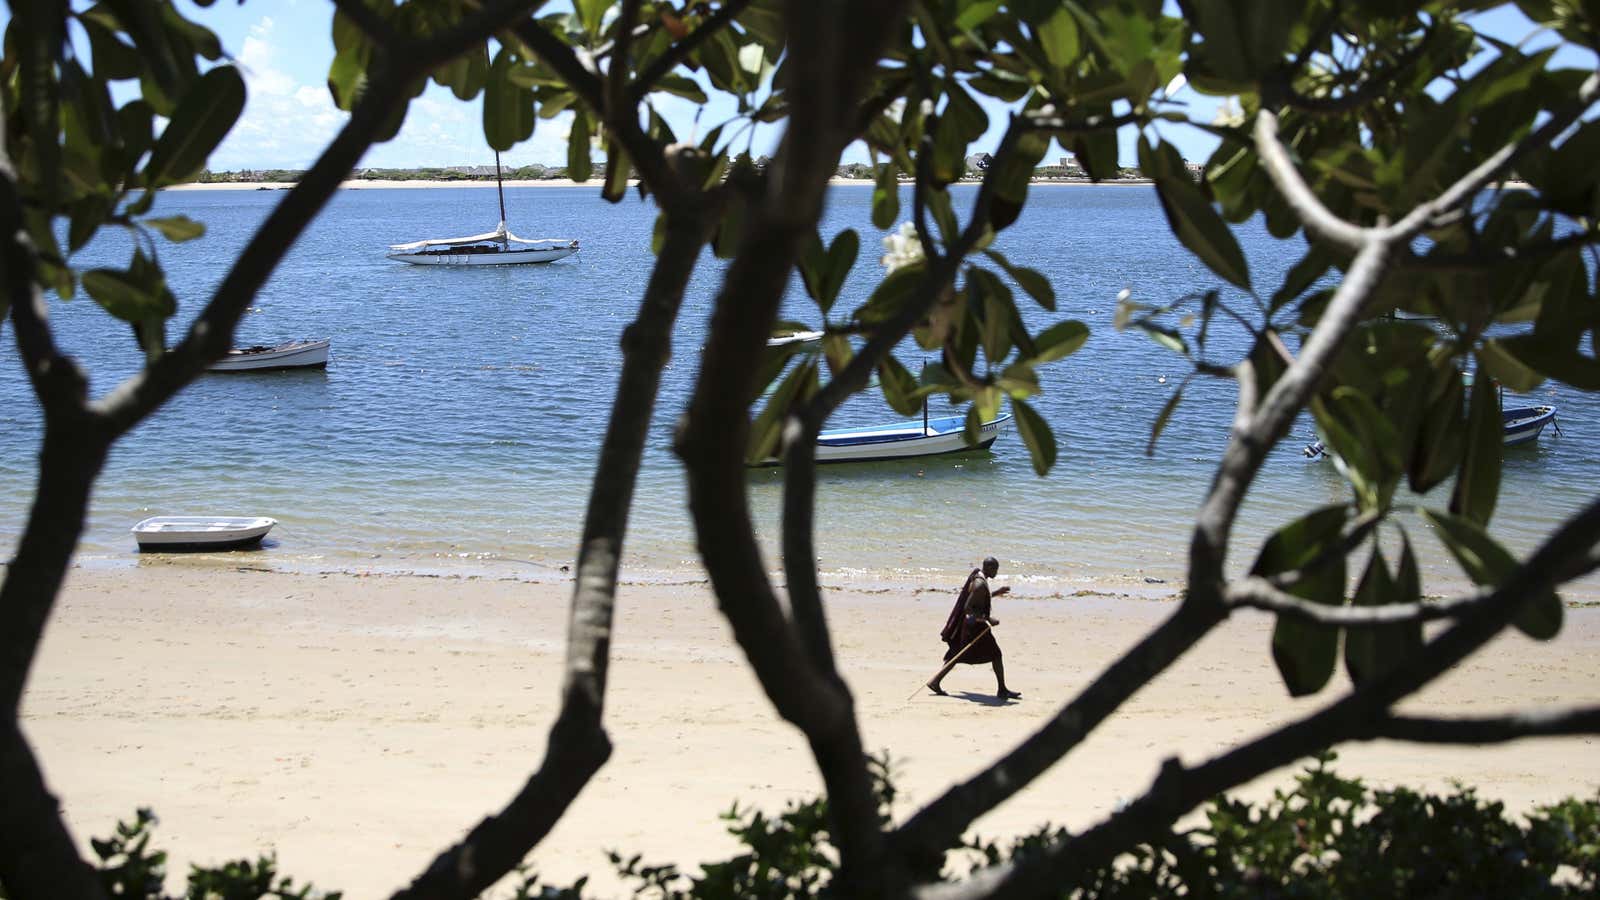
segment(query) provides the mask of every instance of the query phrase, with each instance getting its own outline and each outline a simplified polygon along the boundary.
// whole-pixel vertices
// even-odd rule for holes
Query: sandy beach
[[[192,860],[217,861],[275,848],[284,872],[356,898],[380,897],[409,880],[436,852],[510,797],[540,760],[557,699],[568,587],[491,579],[273,573],[247,555],[223,560],[144,558],[136,565],[74,569],[24,697],[24,725],[80,843],[147,805],[161,817],[157,843],[170,852],[175,883]],[[799,734],[773,714],[701,581],[627,586],[621,592],[606,719],[617,752],[533,857],[535,868],[560,883],[586,871],[602,897],[620,892],[602,851],[613,848],[684,866],[725,855],[733,846],[716,816],[736,800],[770,809],[819,791],[820,780]],[[1010,682],[1025,695],[1007,706],[992,705],[989,669],[964,666],[946,680],[950,697],[908,696],[936,668],[943,648],[936,636],[952,596],[952,585],[895,593],[829,591],[829,612],[841,665],[855,690],[866,745],[895,759],[904,816],[1033,731],[1112,659],[1175,608],[1173,600],[1088,591],[1065,599],[1029,599],[1024,588],[995,602]],[[985,836],[1018,833],[1046,821],[1082,827],[1145,788],[1165,756],[1195,761],[1324,702],[1288,699],[1270,663],[1266,616],[1242,613],[1205,641],[1044,778],[976,825]],[[1600,739],[1573,738],[1473,749],[1380,743],[1342,748],[1339,770],[1380,783],[1443,789],[1457,778],[1518,810],[1598,788]],[[1566,629],[1548,645],[1509,633],[1409,707],[1444,714],[1485,714],[1532,704],[1600,701],[1600,608],[1569,608]],[[1259,797],[1287,776],[1279,771],[1242,792]]]

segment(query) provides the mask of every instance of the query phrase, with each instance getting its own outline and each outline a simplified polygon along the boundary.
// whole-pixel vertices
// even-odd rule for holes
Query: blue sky
[[[213,171],[271,168],[306,168],[347,119],[333,104],[326,88],[326,72],[333,55],[331,32],[332,5],[326,0],[254,0],[242,3],[220,0],[206,9],[183,0],[184,14],[212,29],[241,68],[248,86],[248,101],[240,122],[210,160]],[[482,136],[480,102],[460,102],[447,90],[433,85],[412,103],[403,129],[395,140],[373,147],[362,161],[363,167],[406,167],[490,164],[492,156]],[[538,121],[533,137],[502,156],[508,167],[532,164],[565,165],[569,115]],[[1161,131],[1188,159],[1203,160],[1214,148],[1214,140],[1197,129],[1163,124]],[[1518,42],[1529,34],[1533,26],[1510,8],[1478,19],[1482,28],[1505,39]],[[696,108],[686,101],[664,96],[657,107],[681,137],[690,133]],[[989,100],[991,130],[973,145],[972,152],[993,150],[1005,125],[1005,107]],[[1192,119],[1210,121],[1217,101],[1184,89],[1176,99],[1187,102]],[[702,114],[702,132],[733,115],[732,101],[714,102]],[[772,153],[780,133],[774,126],[763,126],[753,134],[752,152]],[[1586,52],[1563,51],[1554,62],[1559,65],[1594,66],[1594,57]],[[1135,132],[1122,129],[1122,163],[1133,165]],[[865,150],[858,144],[846,152],[845,162],[866,162]],[[1045,162],[1055,162],[1060,152],[1052,149]]]
[[[207,9],[184,3],[185,14],[215,31],[243,71],[249,91],[246,109],[239,125],[212,157],[211,170],[308,167],[346,118],[333,104],[324,83],[333,52],[331,34],[332,5],[323,0],[257,0],[240,4],[221,0]],[[482,136],[480,101],[458,101],[447,89],[432,85],[413,103],[401,132],[393,141],[373,147],[362,161],[364,167],[410,167],[489,164],[493,157]],[[508,167],[534,164],[565,165],[569,115],[538,121],[534,136],[501,157]],[[1214,139],[1194,129],[1168,127],[1162,132],[1190,158],[1203,160],[1215,145]],[[658,109],[681,137],[690,134],[696,109],[690,102],[657,94]],[[992,124],[989,132],[972,145],[971,152],[993,151],[1006,124],[1005,107],[996,101],[986,101]],[[732,100],[714,100],[701,116],[702,133],[733,115]],[[781,134],[773,126],[762,126],[754,133],[753,154],[772,153]],[[1194,117],[1209,122],[1216,101],[1184,90],[1178,99],[1192,103]],[[1133,165],[1135,133],[1124,128],[1121,156],[1125,164]],[[858,144],[846,151],[844,162],[867,162],[866,150]],[[1059,155],[1059,147],[1045,157],[1052,164]]]

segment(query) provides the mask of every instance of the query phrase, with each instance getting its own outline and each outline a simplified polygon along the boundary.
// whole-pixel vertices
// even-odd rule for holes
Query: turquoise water
[[[298,336],[334,339],[327,371],[205,376],[118,446],[99,485],[80,558],[90,563],[138,560],[127,528],[147,514],[270,514],[282,523],[250,565],[361,571],[458,571],[554,581],[571,561],[619,361],[617,334],[632,317],[650,271],[653,209],[635,198],[610,206],[587,188],[508,189],[510,227],[524,237],[579,237],[580,255],[548,266],[461,269],[407,266],[383,258],[387,243],[488,230],[498,216],[492,190],[456,189],[343,190],[287,257],[240,326],[239,343],[273,343]],[[1150,188],[1040,186],[996,248],[1049,276],[1059,294],[1059,317],[1080,318],[1094,331],[1085,350],[1045,371],[1038,407],[1056,427],[1061,459],[1049,478],[1036,478],[1017,434],[1008,431],[986,455],[823,468],[817,521],[820,562],[830,580],[943,584],[989,553],[1037,593],[1067,592],[1094,580],[1154,591],[1180,580],[1194,510],[1210,480],[1233,411],[1231,383],[1197,380],[1150,458],[1143,453],[1151,422],[1186,372],[1181,361],[1141,336],[1110,327],[1119,290],[1155,302],[1222,285],[1174,242]],[[699,578],[670,432],[689,392],[723,264],[706,255],[688,291],[641,478],[625,562],[630,578]],[[1556,403],[1562,436],[1548,430],[1535,446],[1509,449],[1496,535],[1521,551],[1594,493],[1600,448],[1593,439],[1600,401],[1567,389],[1545,387],[1529,401]],[[156,214],[185,213],[208,224],[206,238],[160,249],[186,323],[281,193],[266,191],[192,191],[163,193]],[[0,349],[0,552],[10,555],[30,501],[41,424],[7,327]],[[1307,507],[1344,496],[1332,466],[1303,459],[1308,422],[1274,452],[1247,505],[1235,566],[1248,565],[1259,537]],[[82,300],[51,305],[59,342],[93,368],[93,391],[102,394],[137,367],[138,355],[127,329]],[[878,234],[869,222],[870,187],[833,188],[824,231],[861,230],[864,251],[838,306],[852,309],[880,279]],[[1250,225],[1238,230],[1259,291],[1270,295],[1301,250]],[[774,569],[782,470],[750,472],[754,508]],[[896,418],[878,398],[859,398],[834,421],[860,425]],[[84,250],[79,265],[123,264],[130,247],[116,236]],[[1229,363],[1243,350],[1243,332],[1224,328],[1213,334],[1212,358]],[[786,316],[818,322],[798,285],[786,299]],[[1436,574],[1454,570],[1435,545],[1422,541]],[[1036,328],[1056,318],[1025,303],[1024,316]],[[922,355],[909,344],[902,357],[914,370]],[[958,208],[970,200],[970,188],[956,188]]]

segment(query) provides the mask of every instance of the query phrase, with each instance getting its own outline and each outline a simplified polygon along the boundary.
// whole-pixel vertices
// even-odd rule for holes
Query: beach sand
[[[216,861],[276,849],[283,872],[355,898],[384,897],[517,790],[540,761],[560,682],[568,587],[476,578],[272,573],[246,553],[222,560],[149,558],[123,568],[77,568],[70,575],[24,699],[24,723],[79,842],[109,833],[113,822],[149,805],[161,818],[156,843],[171,852],[174,886],[191,861]],[[561,883],[587,871],[601,896],[620,893],[602,851],[613,848],[687,866],[726,855],[734,846],[717,817],[735,801],[769,810],[819,791],[820,781],[800,734],[773,714],[702,582],[622,587],[606,716],[616,753],[531,859],[538,871]],[[987,667],[961,667],[946,680],[949,698],[915,690],[937,668],[943,646],[936,640],[956,584],[917,592],[828,592],[828,610],[841,667],[855,691],[866,747],[893,756],[903,816],[1030,734],[1116,656],[1177,607],[1172,600],[1089,593],[1065,599],[1030,600],[1023,589],[995,601],[1010,683],[1025,696],[1006,707],[989,703],[994,684]],[[1327,702],[1288,699],[1269,661],[1267,616],[1240,613],[1169,670],[1046,776],[976,825],[987,836],[1020,833],[1045,821],[1083,827],[1145,789],[1163,759],[1174,754],[1191,763]],[[1593,795],[1600,780],[1600,738],[1570,738],[1475,749],[1380,743],[1343,747],[1337,769],[1379,782],[1444,790],[1457,778],[1518,810],[1571,795]],[[1464,715],[1551,704],[1600,702],[1600,608],[1574,608],[1559,639],[1543,645],[1509,633],[1409,705],[1412,710]],[[1288,776],[1279,771],[1240,792],[1259,799]]]

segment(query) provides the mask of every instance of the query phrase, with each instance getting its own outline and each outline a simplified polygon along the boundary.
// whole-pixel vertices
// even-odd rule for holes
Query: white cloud
[[[213,171],[309,167],[348,120],[349,114],[336,108],[324,82],[307,83],[294,75],[283,62],[284,54],[292,54],[291,35],[283,34],[272,17],[264,16],[249,28],[235,59],[247,85],[247,104],[237,125],[209,161]],[[395,140],[373,146],[357,166],[402,168],[491,163],[494,157],[483,136],[481,100],[460,101],[447,89],[431,84],[425,92],[411,102],[405,122]],[[508,168],[531,164],[564,165],[571,113],[564,113],[553,119],[538,119],[533,137],[501,156]]]
[[[276,27],[273,18],[265,16],[250,29],[236,58],[247,88],[246,106],[239,122],[209,162],[213,170],[276,168],[305,168],[311,164],[349,116],[335,107],[326,87],[302,84],[277,64]]]

